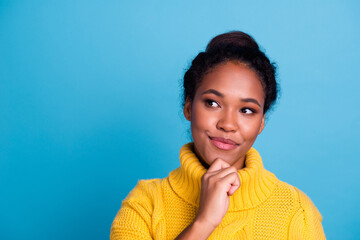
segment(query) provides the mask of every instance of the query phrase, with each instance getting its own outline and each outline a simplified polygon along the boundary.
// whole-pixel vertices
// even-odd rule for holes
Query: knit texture
[[[208,239],[278,239],[295,239],[318,240],[325,239],[321,221],[322,217],[310,199],[302,192],[296,188],[277,179],[274,174],[264,169],[260,154],[252,147],[246,155],[245,168],[238,171],[241,183],[240,187],[230,199],[229,208],[221,223]],[[171,172],[167,178],[140,181],[123,202],[120,210],[114,220],[111,229],[110,239],[175,239],[194,219],[198,211],[201,186],[201,177],[206,171],[199,161],[193,151],[193,144],[189,143],[183,146],[180,151],[180,157],[181,167]]]

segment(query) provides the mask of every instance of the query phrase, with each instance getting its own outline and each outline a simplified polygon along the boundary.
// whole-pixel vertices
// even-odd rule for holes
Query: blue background
[[[323,215],[323,225],[328,239],[356,239],[360,234],[359,180],[360,154],[359,146],[360,124],[359,98],[360,78],[359,62],[360,52],[360,5],[358,1],[329,0],[269,1],[116,1],[98,1],[86,0],[70,1],[34,0],[30,1],[0,0],[0,239],[108,239],[111,224],[124,198],[140,179],[165,177],[173,169],[179,166],[178,153],[181,146],[189,140],[189,125],[182,115],[179,83],[189,63],[214,35],[235,29],[245,31],[254,36],[272,60],[276,61],[279,67],[278,75],[282,90],[280,101],[255,145],[262,155],[265,167],[274,172],[280,179],[298,187],[308,194]]]

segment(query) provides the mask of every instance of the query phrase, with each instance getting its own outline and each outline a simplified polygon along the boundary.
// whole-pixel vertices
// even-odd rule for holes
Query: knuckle
[[[204,180],[206,180],[210,178],[211,176],[211,174],[207,172],[202,176],[203,181]]]
[[[231,166],[229,167],[232,172],[237,172],[237,168],[233,166]]]
[[[239,178],[239,177],[237,172],[233,172],[228,175],[231,176],[233,178]]]
[[[220,163],[224,161],[220,158],[216,158],[214,162],[214,163],[217,162],[215,163]]]
[[[214,176],[210,176],[207,178],[208,182],[212,182],[214,180]]]

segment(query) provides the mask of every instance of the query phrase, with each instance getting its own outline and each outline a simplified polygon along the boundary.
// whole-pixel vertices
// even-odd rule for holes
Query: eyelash
[[[212,108],[221,106],[217,103],[217,102],[211,99],[206,99],[205,102],[206,106]],[[240,112],[248,115],[256,113],[256,111],[254,109],[246,107],[247,108],[242,108],[240,111]],[[249,110],[252,112],[248,113],[244,112],[247,110]],[[214,103],[218,106],[212,106],[212,105]]]
[[[249,108],[243,108],[242,107],[241,112],[247,114],[253,114],[257,112],[253,109]],[[246,113],[245,110],[249,110],[252,112],[250,113]]]
[[[215,101],[210,99],[206,99],[205,102],[205,104],[209,107],[215,107],[210,104],[214,103],[218,106],[220,105]]]

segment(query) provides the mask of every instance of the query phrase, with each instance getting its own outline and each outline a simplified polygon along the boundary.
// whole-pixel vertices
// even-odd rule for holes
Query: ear
[[[190,121],[191,121],[191,105],[192,105],[190,101],[188,100],[186,100],[185,103],[183,110],[184,115],[187,120]]]
[[[262,132],[265,126],[265,115],[264,113],[261,121],[261,125],[259,130],[258,135]]]

